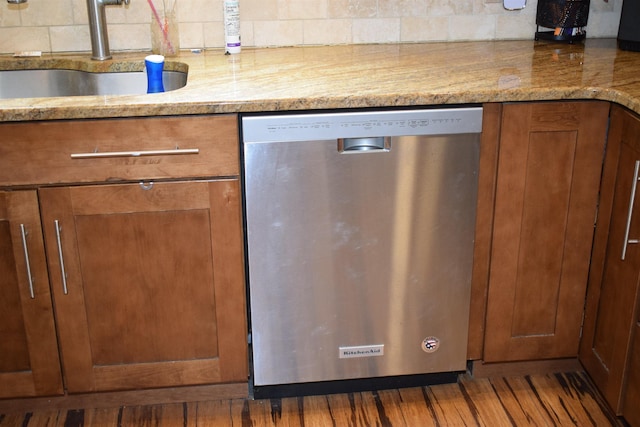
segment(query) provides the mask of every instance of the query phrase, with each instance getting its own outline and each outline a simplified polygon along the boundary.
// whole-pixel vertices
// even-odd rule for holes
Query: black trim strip
[[[397,376],[314,382],[258,386],[253,386],[252,395],[254,399],[261,399],[278,398],[298,396],[321,395],[340,393],[348,393],[410,387],[418,387],[432,385],[451,383],[456,383],[460,372],[444,372],[437,373]]]

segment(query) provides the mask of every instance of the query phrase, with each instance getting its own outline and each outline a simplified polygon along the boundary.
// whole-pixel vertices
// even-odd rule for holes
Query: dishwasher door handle
[[[390,150],[390,137],[360,137],[358,138],[342,138],[338,139],[338,151],[342,153],[343,152],[378,151],[384,151],[386,152]]]

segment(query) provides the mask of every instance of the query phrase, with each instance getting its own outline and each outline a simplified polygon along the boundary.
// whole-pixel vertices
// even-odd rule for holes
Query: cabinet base
[[[223,399],[248,399],[248,383],[233,383],[231,384],[221,384],[155,389],[89,393],[50,397],[27,398],[21,399],[0,400],[0,414],[8,412],[25,411],[32,411],[43,409],[110,408],[124,406],[132,406],[156,404],[164,404]]]
[[[487,363],[480,360],[471,362],[470,372],[474,378],[481,378],[500,377],[515,376],[556,373],[583,371],[584,369],[577,358],[568,358],[566,359],[559,359],[509,362]]]

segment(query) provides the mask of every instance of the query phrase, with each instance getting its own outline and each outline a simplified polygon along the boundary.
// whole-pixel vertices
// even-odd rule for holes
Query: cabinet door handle
[[[24,224],[20,224],[21,235],[26,266],[26,270],[28,279],[30,295],[31,299],[35,299],[34,290],[34,282],[30,265],[30,260],[28,250],[27,241],[27,237],[28,233],[26,229]]]
[[[636,239],[629,239],[630,230],[634,206],[635,199],[639,173],[640,169],[640,160],[635,161],[635,167],[632,187],[631,190],[630,199],[627,218],[624,240],[622,251],[621,260],[625,260],[627,248],[629,244],[636,244],[640,242],[640,240]]]
[[[64,264],[64,259],[62,250],[61,235],[61,228],[60,224],[58,220],[54,220],[58,250],[60,267],[64,294],[66,295],[68,294],[67,281],[67,277]]]
[[[71,159],[84,159],[101,158],[124,157],[158,156],[173,155],[195,154],[199,154],[199,148],[182,149],[176,148],[177,149],[159,150],[133,151],[109,152],[100,152],[78,153],[71,153]]]

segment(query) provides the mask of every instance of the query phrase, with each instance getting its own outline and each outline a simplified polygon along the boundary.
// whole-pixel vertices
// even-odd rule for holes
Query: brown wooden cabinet
[[[37,196],[35,191],[1,191],[0,196],[0,398],[20,396],[57,395],[62,394],[63,390],[54,321]]]
[[[99,391],[247,381],[246,342],[240,208],[240,191],[238,179],[211,181],[137,183],[114,185],[49,188],[39,190],[47,247],[65,381],[69,392]]]
[[[633,338],[633,342],[629,356],[629,362],[625,376],[626,382],[623,394],[624,398],[622,409],[622,415],[632,427],[640,427],[640,412],[639,408],[640,402],[640,314],[633,328],[632,334]]]
[[[0,192],[1,281],[0,296],[0,397],[11,397],[61,394],[65,388],[68,393],[123,390],[222,383],[248,382],[247,340],[237,122],[234,115],[214,116],[1,124],[5,141],[0,146],[0,187],[31,186],[29,190]],[[25,224],[35,298],[31,299],[21,235],[21,224]]]
[[[579,102],[527,103],[504,104],[502,114],[498,159],[484,349],[483,358],[485,362],[499,362],[573,357],[577,356],[596,211],[609,108],[609,103],[594,101]]]
[[[640,244],[626,242],[640,239],[640,195],[636,195],[635,201],[631,204],[631,196],[637,184],[637,169],[640,165],[640,119],[621,107],[613,106],[612,111],[606,160],[602,180],[600,209],[593,249],[593,256],[589,280],[589,287],[585,311],[584,330],[580,348],[580,360],[610,405],[620,416],[623,412],[625,377],[628,377],[628,399],[635,395],[635,401],[627,399],[625,414],[638,414],[639,393],[640,346],[636,335],[635,353],[630,351],[633,338],[633,331],[638,329],[638,298],[640,274]],[[640,425],[636,416],[635,425]]]

